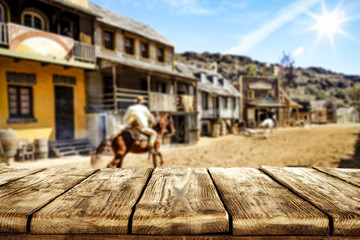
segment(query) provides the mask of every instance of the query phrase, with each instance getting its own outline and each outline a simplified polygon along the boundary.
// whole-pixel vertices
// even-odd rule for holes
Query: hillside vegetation
[[[318,100],[327,99],[333,99],[336,103],[338,107],[345,107],[349,106],[349,90],[353,87],[355,83],[360,82],[360,76],[337,73],[318,67],[301,68],[296,66],[296,61],[295,63],[294,73],[295,77],[295,82],[291,87],[287,87],[286,90],[290,97],[296,99]],[[176,54],[176,60],[187,64],[191,64],[201,68],[212,69],[223,75],[227,79],[232,82],[237,81],[240,75],[246,75],[245,67],[249,64],[254,64],[257,68],[257,75],[260,76],[263,74],[263,67],[266,67],[266,73],[269,77],[274,75],[274,66],[280,67],[278,63],[268,64],[263,62],[257,61],[245,56],[229,55],[224,55],[217,53],[210,53],[206,52],[202,53],[190,52],[186,52],[181,54]],[[282,78],[280,73],[280,79]]]

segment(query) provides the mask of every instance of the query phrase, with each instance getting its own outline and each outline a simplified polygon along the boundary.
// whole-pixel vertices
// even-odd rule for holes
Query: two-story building
[[[97,14],[90,10],[87,0],[74,1],[68,0],[56,0],[52,1],[40,0],[0,0],[0,129],[12,128],[17,131],[17,138],[24,138],[32,141],[37,138],[55,141],[67,139],[82,139],[87,137],[86,128],[86,100],[84,71],[96,69],[93,31]]]
[[[241,115],[247,126],[252,128],[259,127],[260,123],[268,117],[271,117],[276,120],[278,127],[295,126],[298,119],[299,121],[299,110],[301,105],[292,100],[279,85],[279,78],[275,76],[241,76],[238,83],[234,86],[242,93]]]
[[[180,63],[176,63],[176,67],[178,71],[188,75],[193,74],[198,80],[197,96],[198,122],[197,126],[198,132],[202,135],[216,137],[220,135],[225,135],[228,133],[234,133],[236,120],[240,120],[240,112],[239,114],[240,106],[241,94],[236,90],[230,82],[217,72],[216,68],[212,71],[205,69],[200,69],[191,65]]]
[[[157,116],[166,113],[170,113],[175,121],[176,134],[167,142],[182,143],[196,143],[196,108],[195,101],[197,80],[194,76],[190,76],[176,72],[174,64],[174,45],[151,27],[120,15],[94,4],[89,3],[89,9],[99,15],[95,25],[95,42],[96,56],[99,70],[86,72],[87,96],[88,100],[87,109],[88,129],[89,137],[94,145],[98,144],[106,135],[117,131],[127,107],[134,103],[135,98],[140,95],[144,97],[151,112]]]

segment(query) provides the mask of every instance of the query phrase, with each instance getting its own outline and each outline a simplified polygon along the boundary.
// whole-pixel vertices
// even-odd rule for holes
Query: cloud
[[[234,54],[243,54],[251,49],[259,43],[267,38],[271,34],[295,18],[302,13],[306,11],[314,5],[320,2],[322,0],[297,0],[297,1],[283,8],[277,13],[275,18],[268,23],[264,25],[259,29],[249,33],[243,37],[241,41],[239,41],[237,45],[227,51],[227,53]]]
[[[305,50],[303,46],[299,46],[293,53],[294,58],[295,58],[302,55],[303,54]]]
[[[161,0],[164,2],[174,7],[175,7],[179,8],[179,12],[182,13],[200,15],[210,15],[216,12],[216,10],[215,9],[207,8],[203,7],[199,1],[200,0]]]

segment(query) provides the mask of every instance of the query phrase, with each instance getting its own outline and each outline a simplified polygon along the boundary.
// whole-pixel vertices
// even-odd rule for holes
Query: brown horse
[[[125,130],[123,130],[117,134],[113,135],[108,138],[104,139],[91,155],[91,163],[93,167],[99,159],[99,155],[104,152],[106,148],[110,145],[112,150],[114,154],[114,159],[106,167],[114,167],[121,168],[123,159],[127,153],[146,153],[149,149],[149,140],[138,141],[134,140],[130,132]],[[172,117],[168,114],[164,114],[160,119],[155,122],[151,128],[157,132],[157,138],[154,145],[155,153],[152,153],[153,165],[155,169],[157,165],[157,155],[160,159],[160,166],[164,165],[162,155],[159,151],[162,137],[166,134],[170,134],[171,135],[175,133]]]

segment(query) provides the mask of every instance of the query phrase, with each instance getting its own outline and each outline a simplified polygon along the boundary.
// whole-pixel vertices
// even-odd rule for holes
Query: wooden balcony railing
[[[8,26],[6,23],[1,23],[0,21],[0,45],[8,45],[9,43]]]
[[[141,90],[121,88],[116,88],[116,95],[114,98],[114,93],[108,93],[104,94],[92,95],[88,96],[88,111],[90,112],[108,110],[126,110],[130,105],[135,103],[136,96],[143,96],[145,100],[145,104],[149,106],[150,111],[157,112],[174,112],[178,111],[193,112],[196,110],[195,103],[195,96],[189,95],[179,95],[167,94],[163,93],[151,92],[149,97],[147,91]]]
[[[172,94],[168,94],[152,92],[150,94],[150,110],[153,111],[173,112],[177,111],[176,100],[176,96]]]
[[[74,56],[76,60],[86,61],[91,62],[95,62],[96,58],[95,53],[95,47],[92,45],[87,44],[76,41],[75,40],[74,47]]]
[[[116,95],[114,98],[114,93],[110,93],[93,95],[88,95],[88,111],[93,112],[107,110],[126,110],[128,106],[135,103],[136,96],[143,96],[145,100],[145,105],[148,101],[147,91],[133,89],[117,88],[116,91]]]

